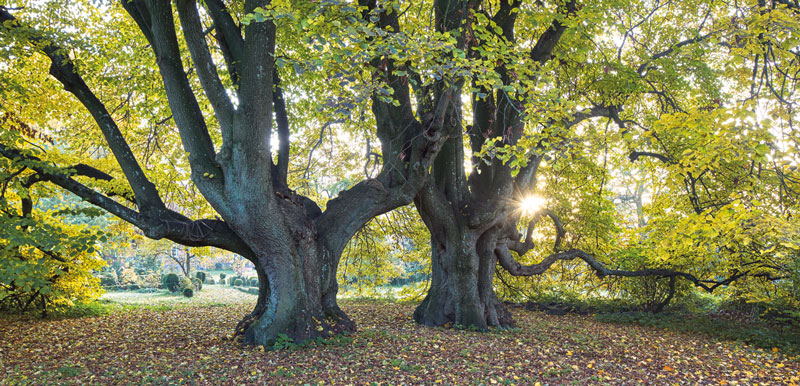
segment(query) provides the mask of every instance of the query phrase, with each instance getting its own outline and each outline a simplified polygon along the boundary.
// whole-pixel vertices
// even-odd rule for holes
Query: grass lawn
[[[487,333],[418,326],[411,321],[413,305],[361,300],[342,300],[342,307],[359,324],[359,333],[318,344],[273,351],[240,346],[229,338],[234,326],[251,308],[255,297],[229,287],[209,286],[190,299],[161,293],[150,294],[112,293],[104,297],[118,308],[105,316],[56,320],[26,320],[0,319],[0,385],[75,385],[79,384],[118,385],[349,385],[409,385],[424,384],[495,385],[546,385],[687,384],[790,385],[799,382],[800,362],[778,350],[752,348],[743,344],[649,326],[603,323],[590,316],[557,316],[517,309],[512,310],[520,328]]]
[[[244,294],[243,292],[233,287],[216,284],[212,285],[205,284],[202,291],[195,291],[193,297],[187,298],[180,293],[172,293],[167,290],[162,290],[154,289],[150,292],[124,291],[116,292],[108,292],[102,296],[101,301],[103,301],[124,306],[125,308],[136,307],[153,307],[162,308],[166,307],[199,306],[228,305],[236,304],[245,302],[249,304],[255,302],[256,296]]]

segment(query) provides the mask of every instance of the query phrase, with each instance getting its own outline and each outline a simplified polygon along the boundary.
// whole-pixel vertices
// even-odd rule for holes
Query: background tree
[[[432,282],[427,297],[415,311],[415,321],[428,325],[512,326],[512,318],[495,294],[495,265],[515,276],[541,275],[557,262],[581,259],[599,276],[666,277],[672,292],[676,280],[685,280],[709,292],[747,276],[773,280],[786,277],[799,244],[794,226],[798,187],[796,140],[798,51],[798,7],[790,2],[751,2],[732,4],[712,2],[643,3],[632,6],[616,2],[500,2],[440,1],[434,3],[436,34],[457,28],[466,32],[466,53],[469,63],[469,104],[453,103],[446,120],[446,141],[433,164],[432,177],[414,201],[432,236]],[[627,161],[644,164],[642,176],[660,191],[650,212],[652,220],[645,228],[625,234],[616,224],[609,186]],[[548,230],[539,223],[546,219],[554,224]]]

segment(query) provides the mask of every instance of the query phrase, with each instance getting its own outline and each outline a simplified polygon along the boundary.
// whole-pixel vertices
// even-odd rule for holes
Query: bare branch
[[[646,152],[634,151],[629,154],[629,158],[631,162],[635,162],[641,157],[650,157],[655,158],[664,163],[671,164],[676,163],[671,158],[665,155],[651,152]]]
[[[702,35],[692,38],[681,41],[675,44],[667,49],[657,53],[651,56],[647,61],[643,63],[637,68],[636,72],[643,76],[644,74],[650,64],[654,61],[667,56],[673,53],[676,49],[692,44],[700,42],[710,37],[713,34],[709,33],[708,34]]]

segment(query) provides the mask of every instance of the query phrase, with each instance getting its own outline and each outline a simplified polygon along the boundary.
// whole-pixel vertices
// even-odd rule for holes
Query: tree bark
[[[485,330],[490,327],[511,328],[515,325],[511,314],[495,294],[493,284],[496,262],[492,247],[495,242],[494,232],[485,232],[481,235],[479,231],[463,228],[456,231],[456,237],[442,240],[436,236],[432,236],[432,268],[431,287],[422,303],[415,309],[414,319],[417,323],[428,326],[438,326],[450,324],[463,327],[469,327]]]
[[[238,324],[236,332],[245,344],[270,346],[279,338],[285,337],[299,343],[321,337],[326,338],[341,333],[355,331],[356,325],[339,307],[336,300],[338,289],[336,274],[341,255],[353,232],[362,225],[363,219],[371,217],[371,210],[382,212],[404,200],[411,200],[402,195],[392,198],[377,199],[376,190],[369,184],[363,183],[351,188],[351,193],[360,192],[361,201],[347,200],[346,196],[328,203],[328,210],[324,213],[311,201],[289,191],[282,193],[272,202],[281,214],[280,218],[262,224],[267,230],[251,233],[244,239],[254,253],[244,256],[254,263],[259,279],[259,296],[253,311]],[[376,206],[364,205],[370,201],[381,204]],[[337,226],[332,226],[329,222],[335,218]],[[349,217],[339,214],[343,212],[351,213]],[[275,237],[263,237],[268,233]]]
[[[260,252],[256,256],[256,268],[259,278],[259,296],[253,312],[243,319],[237,327],[236,332],[245,344],[272,346],[278,338],[285,337],[299,343],[320,337],[325,338],[341,333],[355,331],[356,325],[338,306],[335,299],[338,290],[335,279],[335,266],[338,262],[339,255],[331,253],[314,241],[303,237],[287,240],[286,249],[278,255]]]

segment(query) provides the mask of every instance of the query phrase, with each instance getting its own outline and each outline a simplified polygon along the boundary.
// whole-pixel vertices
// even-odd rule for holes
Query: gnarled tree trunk
[[[414,319],[417,323],[429,326],[452,324],[456,326],[470,326],[483,330],[492,327],[508,328],[515,326],[511,314],[497,297],[493,287],[496,261],[492,247],[494,243],[492,232],[488,232],[481,235],[477,231],[466,229],[457,231],[457,237],[447,240],[440,240],[437,235],[432,237],[432,269],[431,286],[423,302],[415,309]]]
[[[278,336],[284,335],[296,342],[301,342],[320,337],[329,337],[338,333],[355,331],[355,325],[339,307],[336,302],[337,289],[335,275],[338,256],[329,252],[322,246],[312,240],[302,239],[289,239],[286,243],[286,250],[279,256],[272,255],[262,256],[256,255],[256,270],[261,281],[258,301],[253,312],[240,322],[236,329],[246,343],[257,345],[271,345]]]

